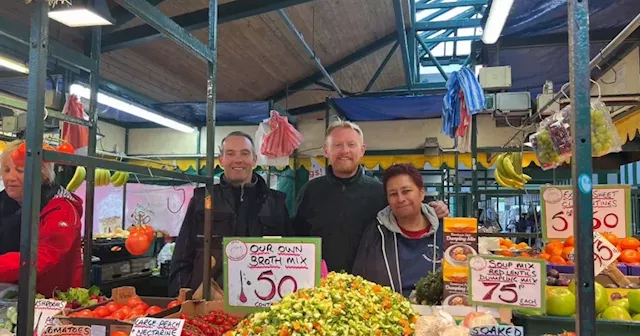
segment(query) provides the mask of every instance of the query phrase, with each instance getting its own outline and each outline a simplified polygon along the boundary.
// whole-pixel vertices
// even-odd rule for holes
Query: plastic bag
[[[591,103],[591,135],[592,157],[600,157],[613,152],[620,152],[622,149],[622,142],[612,119],[608,108],[601,100],[593,100]]]
[[[164,245],[159,253],[157,257],[157,266],[160,270],[162,264],[166,262],[170,262],[172,258],[175,245],[175,243],[169,243],[165,245]]]
[[[255,135],[256,142],[257,156],[257,165],[262,166],[287,166],[289,163],[289,156],[273,158],[262,154],[260,150],[264,141],[264,136],[269,133],[271,129],[267,121],[265,121],[259,125]]]

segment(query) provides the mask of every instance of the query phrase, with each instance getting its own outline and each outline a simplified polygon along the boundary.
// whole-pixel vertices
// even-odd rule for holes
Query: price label
[[[516,308],[528,308],[545,310],[545,292],[546,266],[542,260],[515,258],[506,258],[495,256],[475,256],[469,260],[469,296],[471,305]]]
[[[523,327],[517,326],[495,325],[497,326],[487,326],[475,327],[470,330],[469,335],[472,336],[525,336]]]
[[[45,299],[36,299],[35,303],[34,312],[34,331],[38,335],[42,335],[46,327],[53,326],[55,321],[52,317],[63,311],[66,306],[66,302],[57,300]]]
[[[594,241],[593,245],[594,257],[594,272],[595,276],[599,275],[599,274],[619,257],[621,253],[616,247],[603,237],[598,232],[594,232]]]
[[[87,326],[63,325],[49,325],[43,329],[43,332],[39,335],[44,336],[91,336],[92,327]]]
[[[237,238],[224,238],[223,247],[225,254],[223,259],[224,285],[224,296],[226,308],[232,311],[252,312],[266,308],[279,301],[285,296],[302,288],[313,288],[319,284],[321,272],[321,238],[251,238],[239,237]]]
[[[595,186],[592,192],[593,212],[593,232],[610,232],[619,237],[626,237],[631,235],[631,228],[630,185],[603,185]],[[542,225],[544,240],[558,239],[563,240],[573,235],[573,218],[574,214],[573,199],[573,192],[570,186],[547,186],[541,188],[542,201]]]
[[[325,170],[324,168],[317,159],[313,158],[311,158],[311,168],[309,172],[309,180],[311,180],[325,175]]]
[[[146,318],[138,318],[134,323],[129,336],[180,336],[186,320],[180,319],[174,319],[166,318],[168,319]]]

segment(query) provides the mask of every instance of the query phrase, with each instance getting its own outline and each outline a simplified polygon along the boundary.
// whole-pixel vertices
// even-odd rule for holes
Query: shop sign
[[[517,326],[496,325],[494,326],[484,326],[471,328],[469,335],[472,336],[525,336],[523,327]]]
[[[35,303],[34,312],[34,330],[38,335],[42,335],[46,327],[51,326],[56,324],[53,317],[63,311],[66,306],[66,302],[57,300],[47,299],[36,299]]]

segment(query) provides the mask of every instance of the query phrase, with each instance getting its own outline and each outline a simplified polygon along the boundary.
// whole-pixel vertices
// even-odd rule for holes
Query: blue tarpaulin
[[[340,98],[332,100],[343,115],[348,119],[354,121],[381,121],[411,119],[418,119],[439,118],[441,114],[443,104],[441,95],[432,95],[430,96],[398,97],[364,98]]]

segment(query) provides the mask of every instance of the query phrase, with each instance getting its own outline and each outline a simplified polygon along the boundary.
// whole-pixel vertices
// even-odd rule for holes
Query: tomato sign
[[[593,212],[593,232],[610,232],[619,237],[626,237],[631,235],[631,226],[630,185],[603,185],[594,187],[592,192]],[[542,202],[542,227],[544,240],[558,239],[563,240],[574,234],[573,227],[573,192],[570,186],[546,186],[541,188]]]
[[[285,296],[302,288],[311,288],[319,285],[321,272],[321,238],[262,238],[230,237],[223,240],[224,258],[223,262],[224,282],[224,296],[226,308],[232,311],[254,312],[266,308],[279,301]]]
[[[542,260],[515,258],[506,258],[495,256],[475,256],[469,260],[469,296],[471,305],[516,308],[525,308],[545,310],[545,292],[546,266]]]
[[[621,253],[616,247],[603,237],[598,232],[594,232],[594,242],[593,246],[594,256],[594,276],[600,275],[599,274],[619,257]]]

